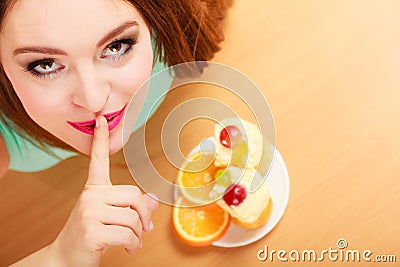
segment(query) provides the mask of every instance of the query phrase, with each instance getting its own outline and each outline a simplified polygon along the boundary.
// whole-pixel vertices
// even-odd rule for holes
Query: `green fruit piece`
[[[232,150],[232,155],[231,164],[240,168],[245,168],[247,164],[248,158],[248,154],[249,150],[246,141],[242,140],[235,145]]]
[[[220,169],[222,170],[218,170],[215,175],[216,183],[217,184],[226,188],[231,184],[232,184],[232,181],[230,173],[225,169]]]

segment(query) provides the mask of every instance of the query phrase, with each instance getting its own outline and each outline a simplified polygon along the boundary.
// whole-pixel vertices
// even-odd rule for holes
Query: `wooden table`
[[[340,237],[348,241],[348,249],[371,250],[374,254],[394,254],[400,262],[399,238],[400,226],[400,124],[399,120],[400,84],[400,16],[400,2],[395,0],[375,1],[348,0],[332,1],[315,0],[299,1],[235,1],[226,22],[226,41],[214,60],[234,67],[249,76],[261,89],[268,100],[275,118],[277,137],[277,147],[285,159],[290,174],[291,192],[288,207],[281,221],[273,231],[260,240],[248,246],[230,249],[213,247],[195,248],[182,244],[174,235],[171,224],[171,207],[162,204],[154,214],[155,230],[145,236],[143,248],[133,258],[118,247],[110,249],[103,257],[102,266],[264,266],[269,263],[279,267],[282,263],[275,259],[273,263],[259,261],[256,253],[267,245],[269,249],[289,251],[311,249],[321,251],[330,247],[337,249],[336,242]],[[69,159],[55,167],[39,173],[23,174],[11,171],[0,181],[0,266],[8,265],[52,241],[64,224],[84,184],[87,173],[88,159],[82,156]],[[132,183],[121,152],[112,157],[112,177],[115,184]],[[333,262],[326,259],[323,265],[378,266],[386,264]],[[289,266],[311,266],[308,262],[293,263]],[[175,105],[170,97],[163,105]],[[204,133],[198,129],[199,136]]]

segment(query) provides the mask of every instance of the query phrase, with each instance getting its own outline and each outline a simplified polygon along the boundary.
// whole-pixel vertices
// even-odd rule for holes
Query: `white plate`
[[[270,189],[273,206],[271,216],[266,225],[258,229],[250,230],[236,226],[232,221],[227,231],[219,240],[215,241],[212,245],[220,247],[238,247],[247,245],[260,239],[269,233],[278,223],[282,217],[286,208],[288,202],[290,190],[290,181],[286,165],[281,155],[277,149],[275,149],[275,153],[271,169],[266,180],[266,182]],[[202,141],[202,149],[207,150],[213,149],[213,143],[212,138],[208,138]],[[192,155],[200,150],[200,145],[192,150],[188,155]],[[175,188],[174,195],[176,199],[178,194],[177,189]]]

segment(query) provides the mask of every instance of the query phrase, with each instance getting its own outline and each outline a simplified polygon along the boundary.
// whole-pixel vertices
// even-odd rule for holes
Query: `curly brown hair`
[[[195,61],[206,61],[211,59],[216,52],[220,50],[220,44],[224,39],[222,27],[222,22],[225,16],[227,9],[232,5],[232,0],[159,0],[155,1],[149,0],[124,0],[133,5],[142,15],[144,19],[152,31],[155,44],[154,58],[170,66],[186,62]],[[12,128],[23,137],[34,144],[39,146],[47,151],[46,144],[52,146],[74,151],[74,149],[51,134],[42,128],[33,121],[26,112],[3,69],[0,63],[0,118],[7,126]],[[0,31],[2,26],[5,17],[17,0],[0,0]]]

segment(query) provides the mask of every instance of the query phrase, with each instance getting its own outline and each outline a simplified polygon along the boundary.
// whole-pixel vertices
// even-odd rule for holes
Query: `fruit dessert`
[[[235,118],[226,119],[215,125],[214,132],[214,141],[216,153],[215,164],[216,166],[225,167],[231,165],[250,168],[257,168],[261,159],[263,151],[263,138],[257,126],[249,122]]]
[[[248,229],[255,229],[265,225],[270,217],[272,210],[272,200],[268,185],[265,182],[254,192],[250,194],[249,189],[253,179],[261,179],[260,174],[254,169],[244,169],[244,172],[240,172],[241,174],[238,182],[232,182],[226,189],[222,186],[221,188],[225,189],[223,197],[216,202],[219,206],[230,214],[234,223],[239,226]],[[226,176],[234,177],[232,170],[227,169],[224,174],[217,178],[218,180],[223,179],[226,185],[229,180]]]
[[[265,182],[262,183],[262,177],[259,172],[260,166],[265,165],[262,168],[264,172],[270,161],[264,162],[264,160],[270,157],[270,151],[268,143],[263,139],[262,135],[257,126],[244,120],[234,118],[224,120],[215,126],[215,132],[214,141],[216,153],[215,165],[223,169],[218,170],[215,176],[216,181],[213,190],[218,194],[222,193],[223,197],[218,200],[217,204],[232,216],[232,221],[237,225],[249,229],[253,229],[258,228],[266,224],[272,212],[272,201],[270,192],[268,186]],[[262,184],[250,193],[251,186],[254,181]]]
[[[265,174],[270,162],[272,151],[271,146],[267,143],[256,125],[241,119],[232,118],[224,120],[216,124],[214,140],[215,151],[203,151],[192,154],[183,164],[178,172],[177,181],[180,190],[173,211],[173,227],[179,238],[191,246],[204,246],[209,245],[220,238],[228,228],[230,221],[234,222],[237,226],[249,229],[255,229],[264,226],[270,217],[272,209],[272,201],[270,191],[261,174]],[[254,184],[259,185],[253,189]]]
[[[273,152],[270,144],[262,135],[258,127],[254,124],[245,120],[236,118],[229,118],[222,121],[214,126],[214,141],[216,153],[215,166],[219,167],[234,166],[245,168],[252,168],[256,169],[263,174],[267,171]]]

